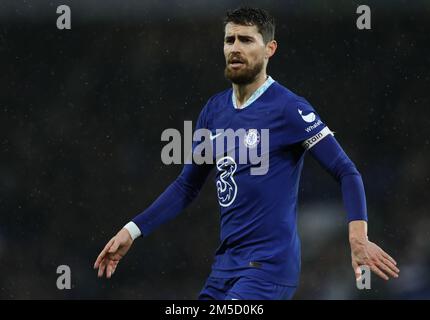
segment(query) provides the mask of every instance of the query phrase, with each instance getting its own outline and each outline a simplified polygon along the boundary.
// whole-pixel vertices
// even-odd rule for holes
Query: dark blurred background
[[[184,120],[196,120],[200,110],[210,96],[230,86],[223,76],[224,63],[222,18],[225,10],[243,4],[261,6],[276,15],[279,48],[269,65],[268,73],[275,79],[311,102],[361,171],[367,192],[370,238],[395,257],[401,270],[400,278],[388,282],[372,277],[372,290],[357,291],[351,266],[346,219],[339,186],[313,159],[307,158],[301,180],[299,218],[302,247],[302,276],[296,299],[430,299],[430,223],[428,199],[430,180],[429,166],[430,84],[430,1],[247,1],[125,1],[23,1],[1,0],[0,8],[0,299],[78,298],[135,299],[195,299],[209,273],[214,252],[218,244],[219,216],[214,184],[207,183],[196,201],[179,216],[146,238],[137,240],[111,280],[99,280],[91,266],[102,247],[129,220],[148,206],[180,172],[181,165],[165,166],[160,159],[162,130],[172,127],[182,131]],[[72,289],[60,291],[56,288],[57,265],[69,265],[72,273]],[[366,3],[372,10],[372,30],[356,29],[357,7]],[[71,7],[72,30],[58,30],[56,9],[61,3]]]

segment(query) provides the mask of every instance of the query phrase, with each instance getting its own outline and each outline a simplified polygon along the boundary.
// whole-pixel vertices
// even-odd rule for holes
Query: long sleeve
[[[349,158],[336,140],[332,135],[328,135],[309,150],[312,156],[318,161],[320,165],[332,175],[334,179],[340,183],[342,192],[343,201],[347,214],[348,222],[355,220],[363,220],[367,221],[366,197],[363,182],[361,176],[353,162]]]
[[[189,205],[196,197],[201,189],[213,166],[210,164],[197,164],[193,160],[191,164],[185,164],[181,173],[151,205],[145,210],[134,218],[131,222],[135,224],[134,228],[136,232],[133,232],[132,228],[127,228],[135,235],[139,235],[147,236],[159,226],[175,217]],[[195,129],[207,128],[207,110],[208,102],[202,110],[198,118]],[[193,154],[198,143],[194,142],[192,147]],[[140,234],[136,229],[136,225],[140,229]]]
[[[211,169],[211,166],[207,165],[185,164],[181,173],[175,181],[169,185],[163,193],[144,211],[138,215],[132,220],[140,230],[143,236],[147,236],[148,235],[159,226],[175,217],[182,211],[195,199],[204,183]]]

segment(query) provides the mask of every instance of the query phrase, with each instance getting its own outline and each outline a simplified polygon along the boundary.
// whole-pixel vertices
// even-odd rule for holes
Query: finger
[[[100,264],[98,273],[98,277],[103,277],[106,267],[108,263],[107,259],[103,259],[101,263]]]
[[[357,264],[357,267],[353,270],[355,270],[356,281],[361,281],[364,274],[366,274],[367,271],[368,273],[369,267],[370,266],[364,264],[360,265]]]
[[[110,278],[111,270],[111,263],[108,263],[106,267],[106,278]]]
[[[109,278],[107,279],[111,278],[112,272],[113,261],[110,261],[107,266],[106,273],[106,278]]]
[[[384,258],[382,258],[382,260],[385,264],[386,265],[393,271],[397,274],[401,271],[391,262],[392,261]]]
[[[113,268],[112,272],[112,276],[115,272],[118,264],[116,263]]]
[[[114,241],[114,239],[111,239],[106,245],[97,258],[95,263],[94,265],[94,269],[98,268],[100,264],[100,263],[105,256],[107,252],[111,246]]]
[[[104,260],[102,260],[99,264],[98,270],[98,274],[97,274],[99,278],[103,276],[103,268]]]
[[[372,271],[380,277],[385,280],[389,280],[389,277],[385,274],[375,265],[371,265],[370,267]]]
[[[361,278],[362,272],[360,267],[359,267],[357,263],[353,262],[352,265],[355,275],[356,280],[359,281]]]
[[[118,265],[118,261],[114,261],[112,268],[112,275],[114,273]]]
[[[384,257],[385,258],[389,260],[395,265],[397,265],[397,263],[391,256],[381,249],[381,252]]]
[[[398,277],[397,273],[390,269],[383,261],[380,260],[376,262],[377,265],[380,270],[384,271],[384,273],[394,278],[396,278]]]
[[[116,268],[114,264],[111,269],[111,276],[113,276],[115,272]]]
[[[110,253],[115,253],[118,249],[119,245],[119,241],[118,240],[114,240],[113,244],[110,247],[108,251]]]

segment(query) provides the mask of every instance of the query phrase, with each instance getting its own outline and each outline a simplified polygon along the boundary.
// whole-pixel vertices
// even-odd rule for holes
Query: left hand
[[[360,266],[368,266],[370,270],[386,281],[391,277],[394,278],[398,278],[400,270],[397,267],[397,262],[376,244],[366,239],[359,240],[355,239],[350,241],[351,249],[352,266],[355,273],[356,279],[359,279],[361,275],[361,271]]]

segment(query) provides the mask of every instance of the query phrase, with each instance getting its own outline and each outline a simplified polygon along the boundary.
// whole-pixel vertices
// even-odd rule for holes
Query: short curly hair
[[[238,8],[227,12],[224,18],[223,22],[224,30],[226,25],[226,24],[230,22],[236,24],[250,26],[255,25],[262,36],[265,43],[274,40],[275,32],[275,21],[274,17],[269,14],[266,10],[258,8],[244,7],[240,7]]]

